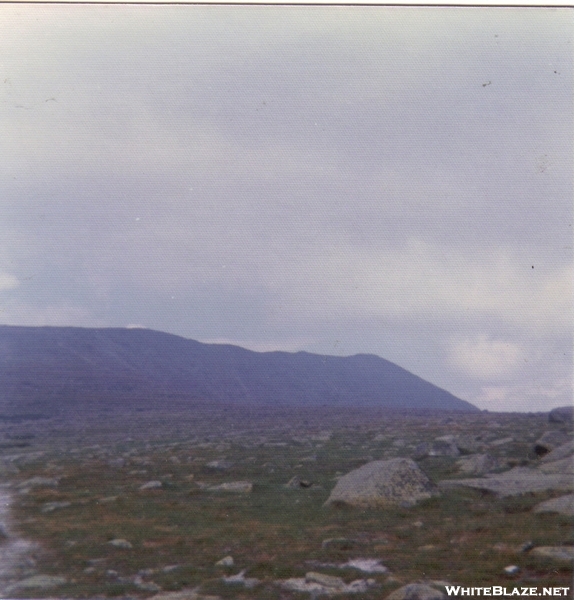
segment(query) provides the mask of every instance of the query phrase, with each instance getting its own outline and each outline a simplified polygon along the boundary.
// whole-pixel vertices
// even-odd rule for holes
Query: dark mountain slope
[[[477,410],[474,406],[457,398],[388,361],[373,355],[358,355],[347,357],[324,356],[300,352],[294,354],[282,352],[257,353],[236,346],[204,344],[165,333],[142,329],[92,329],[61,327],[28,327],[0,326],[0,415],[31,413],[51,414],[72,411],[84,412],[90,409],[168,408],[204,403],[298,406],[381,406],[410,409]]]

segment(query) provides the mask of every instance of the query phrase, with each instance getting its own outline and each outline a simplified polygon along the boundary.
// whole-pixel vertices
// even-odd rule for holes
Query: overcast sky
[[[572,12],[566,9],[383,7],[304,7],[8,5],[0,5],[0,323],[18,325],[143,326],[207,342],[228,342],[256,350],[306,351],[342,355],[373,352],[485,409],[543,411],[572,402],[572,169],[573,159]]]

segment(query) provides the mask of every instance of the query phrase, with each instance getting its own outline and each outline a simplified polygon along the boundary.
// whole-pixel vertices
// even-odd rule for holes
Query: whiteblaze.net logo
[[[516,596],[522,597],[527,596],[567,596],[571,587],[516,587],[511,589],[501,586],[477,587],[447,586],[445,588],[448,596]]]

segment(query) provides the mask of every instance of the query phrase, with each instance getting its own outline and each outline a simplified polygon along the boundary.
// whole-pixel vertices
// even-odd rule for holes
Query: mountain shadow
[[[305,352],[255,352],[232,345],[206,344],[166,333],[145,329],[0,326],[0,419],[16,418],[20,415],[49,415],[87,412],[91,410],[176,409],[198,405],[234,405],[294,407],[332,406],[385,407],[391,409],[477,411],[477,408],[398,366],[375,355],[360,354],[346,357],[317,355]]]

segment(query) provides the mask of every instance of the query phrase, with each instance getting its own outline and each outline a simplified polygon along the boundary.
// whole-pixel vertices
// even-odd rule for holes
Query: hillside
[[[201,404],[217,404],[283,406],[377,406],[389,408],[476,411],[474,406],[429,383],[394,364],[374,355],[325,356],[301,352],[296,353],[276,352],[257,353],[232,345],[205,344],[173,335],[145,329],[95,329],[64,327],[34,327],[0,326],[0,417],[5,419],[25,414],[44,415],[78,413],[94,410],[171,408]]]

